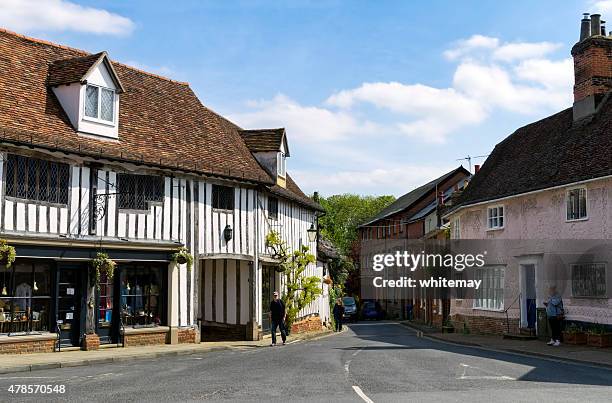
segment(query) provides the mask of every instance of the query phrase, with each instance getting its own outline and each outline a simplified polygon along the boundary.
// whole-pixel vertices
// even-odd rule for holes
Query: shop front
[[[99,251],[85,248],[62,248],[16,245],[17,258],[10,268],[2,268],[0,275],[0,353],[55,351],[71,347],[80,347],[86,335],[96,335],[100,344],[129,344],[166,343],[168,330],[168,269],[171,250],[146,250],[110,249],[104,250],[117,264],[112,279],[104,272],[100,273],[97,287],[95,271],[91,267],[90,261]]]

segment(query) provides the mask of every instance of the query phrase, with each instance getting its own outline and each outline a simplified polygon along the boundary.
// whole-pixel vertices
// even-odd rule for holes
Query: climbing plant
[[[287,245],[276,231],[271,231],[266,238],[266,247],[270,250],[272,255],[278,260],[281,274],[284,278],[285,289],[282,298],[286,308],[286,328],[290,330],[300,311],[316,299],[321,292],[321,279],[316,276],[306,276],[305,271],[310,264],[316,263],[316,259],[314,255],[310,253],[308,246],[301,246],[297,251],[289,252]]]

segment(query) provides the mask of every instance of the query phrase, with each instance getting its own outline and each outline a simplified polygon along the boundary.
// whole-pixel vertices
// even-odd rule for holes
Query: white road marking
[[[353,385],[352,387],[356,394],[363,400],[368,403],[373,403],[373,401],[363,392],[359,386]]]
[[[490,371],[486,371],[480,368],[468,365],[468,364],[462,363],[458,364],[463,368],[463,374],[455,379],[462,380],[503,380],[516,381],[516,378],[511,377],[500,374],[488,375],[466,375],[468,368],[470,368],[486,373],[491,373]]]
[[[349,372],[349,368],[351,361],[352,360],[348,360],[345,364],[344,366],[344,370],[348,373]]]

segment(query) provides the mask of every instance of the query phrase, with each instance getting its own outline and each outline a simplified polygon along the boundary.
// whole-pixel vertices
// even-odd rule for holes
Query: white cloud
[[[491,50],[497,48],[499,45],[499,39],[482,35],[474,35],[467,39],[463,39],[455,42],[454,47],[444,52],[445,57],[450,60],[454,60],[476,51],[485,50]]]
[[[422,136],[430,142],[443,142],[446,135],[457,128],[467,124],[480,123],[486,116],[486,112],[478,102],[465,96],[452,88],[440,89],[420,84],[407,85],[396,82],[385,83],[379,82],[377,83],[365,83],[356,89],[341,91],[329,97],[326,102],[329,105],[347,109],[359,102],[368,103],[382,109],[386,109],[410,118],[411,122],[400,122],[397,126],[400,131],[411,136]],[[439,118],[444,115],[444,119]]]
[[[304,106],[282,94],[278,94],[272,100],[251,101],[247,104],[251,110],[247,112],[232,114],[230,117],[243,127],[254,128],[285,127],[291,134],[292,141],[305,142],[336,141],[355,135],[365,133],[371,133],[376,129],[376,125],[371,122],[363,121],[348,113],[332,111],[324,108],[313,106]]]
[[[493,54],[493,58],[499,60],[509,62],[517,60],[521,60],[542,57],[555,51],[562,47],[562,45],[558,43],[544,42],[531,43],[521,42],[515,43],[508,43],[501,46],[494,50]]]
[[[399,196],[457,167],[455,166],[442,167],[438,166],[429,166],[421,164],[407,164],[405,165],[396,165],[368,170],[357,170],[311,171],[293,170],[291,175],[301,187],[310,191],[318,191],[323,195],[329,195],[353,192],[357,189],[360,194],[370,194],[374,195],[389,194]]]
[[[135,24],[128,18],[97,8],[82,6],[66,0],[1,0],[0,5],[0,25],[13,30],[25,32],[32,31],[73,31],[97,34],[124,35],[132,33]]]
[[[596,13],[594,12],[603,13],[612,13],[612,0],[602,0],[600,1],[595,1],[591,2],[591,12]]]

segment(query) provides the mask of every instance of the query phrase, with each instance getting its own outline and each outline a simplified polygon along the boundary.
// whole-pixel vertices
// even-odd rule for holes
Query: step
[[[522,341],[531,340],[537,340],[537,336],[533,335],[529,335],[516,333],[504,333],[503,336],[504,339],[519,340],[524,340]]]

